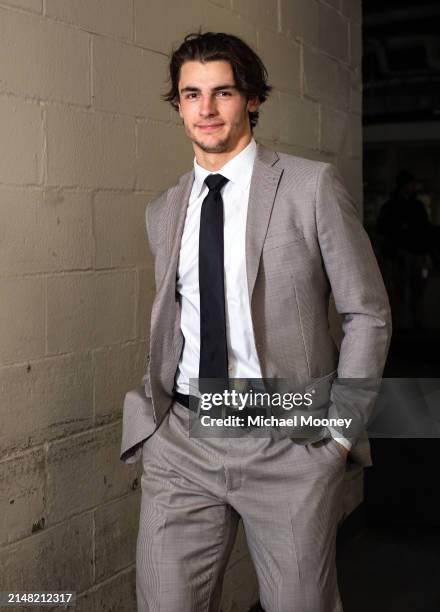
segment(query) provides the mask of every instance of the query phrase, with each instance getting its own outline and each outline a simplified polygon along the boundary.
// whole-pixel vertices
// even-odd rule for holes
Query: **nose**
[[[206,96],[201,98],[200,113],[201,117],[208,117],[217,114],[216,99],[210,96]]]

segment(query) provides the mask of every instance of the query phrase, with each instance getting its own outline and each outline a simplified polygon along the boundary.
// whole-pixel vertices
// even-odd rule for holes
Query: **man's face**
[[[258,99],[247,101],[244,95],[236,89],[232,70],[228,61],[212,61],[204,63],[197,61],[189,61],[182,64],[179,83],[179,114],[183,121],[186,133],[196,147],[207,153],[217,153],[232,152],[241,146],[244,141],[249,141],[251,133],[248,111],[252,112],[258,109],[259,103]]]

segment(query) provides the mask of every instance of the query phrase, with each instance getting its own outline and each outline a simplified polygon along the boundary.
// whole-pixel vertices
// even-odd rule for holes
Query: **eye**
[[[231,92],[227,90],[221,90],[217,92],[217,93],[219,97],[229,97],[231,96]]]
[[[185,95],[185,99],[195,99],[197,96],[198,95],[197,92],[190,92],[186,94]]]

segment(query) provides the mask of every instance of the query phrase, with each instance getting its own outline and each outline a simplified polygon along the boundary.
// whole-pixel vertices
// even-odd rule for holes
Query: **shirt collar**
[[[250,182],[254,163],[257,151],[257,144],[253,137],[249,144],[241,151],[216,172],[223,175],[231,182],[243,190],[247,188]],[[194,157],[194,179],[193,192],[198,197],[203,189],[205,179],[211,172],[198,164]]]

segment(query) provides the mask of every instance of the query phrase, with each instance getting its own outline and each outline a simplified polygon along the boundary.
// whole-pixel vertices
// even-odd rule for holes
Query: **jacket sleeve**
[[[146,371],[142,378],[142,385],[128,391],[124,398],[122,414],[122,434],[120,454],[120,460],[127,464],[137,462],[140,458],[142,454],[142,447],[145,440],[152,435],[156,427],[154,419],[151,395],[151,391],[149,369],[149,355],[147,359]],[[154,215],[154,201],[148,204],[145,214],[147,235],[150,250],[154,260],[156,251],[156,245],[154,239],[153,221],[150,219],[152,210]]]
[[[332,385],[329,417],[354,418],[354,438],[367,423],[373,409],[377,386],[382,375],[389,347],[391,334],[391,318],[389,302],[380,271],[368,236],[361,223],[356,205],[345,188],[335,167],[331,164],[323,164],[317,181],[316,198],[316,221],[318,238],[324,267],[331,286],[336,308],[341,318],[343,335],[338,362],[338,376]]]

